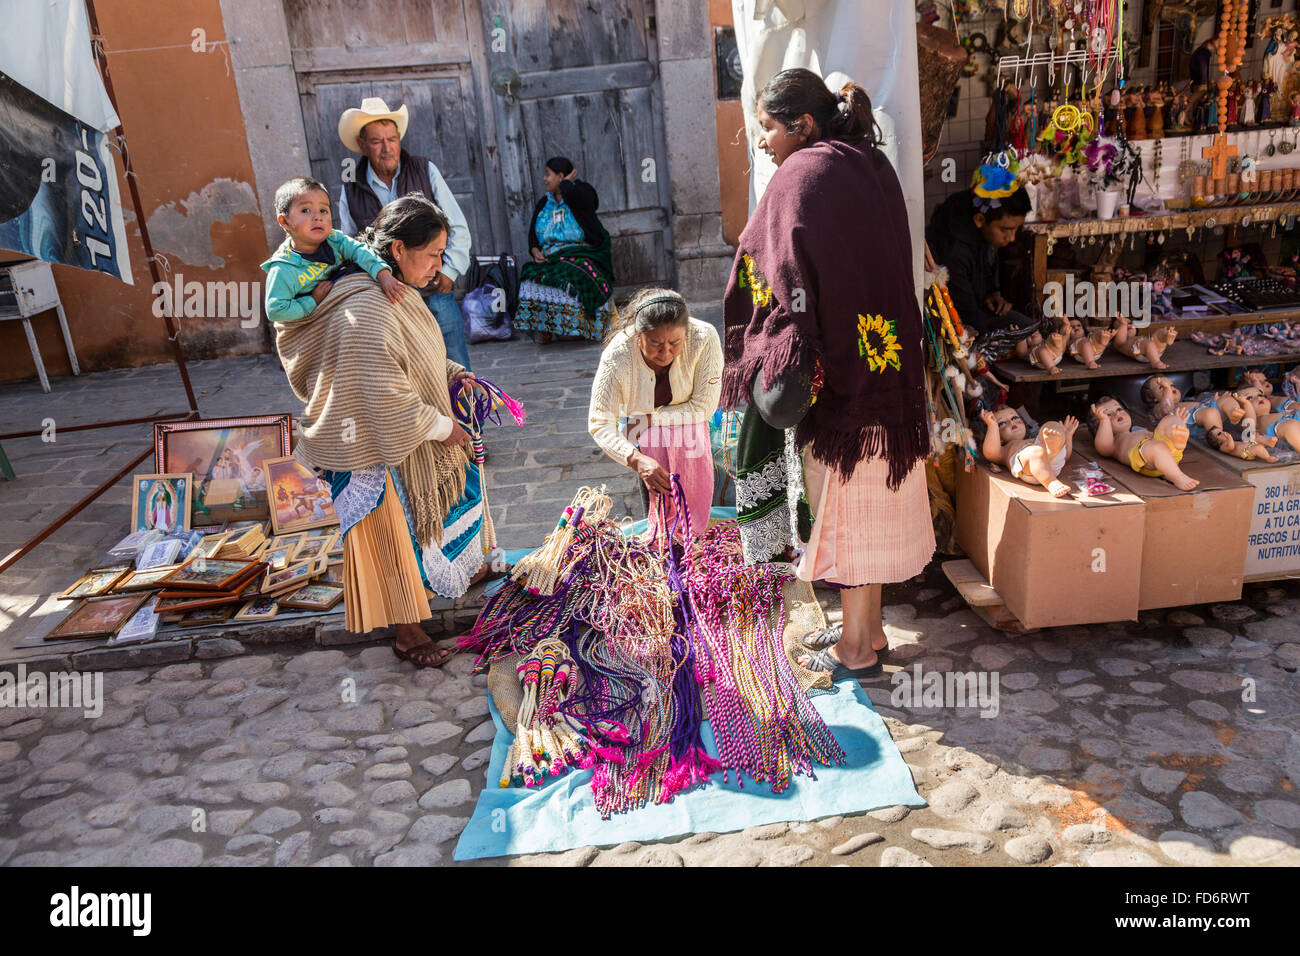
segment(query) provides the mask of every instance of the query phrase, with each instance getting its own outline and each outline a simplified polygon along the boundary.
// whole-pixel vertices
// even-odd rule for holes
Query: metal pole
[[[128,185],[147,262],[154,282],[162,282],[136,183],[129,152],[122,148],[124,175]],[[94,6],[94,0],[85,0],[95,53],[107,94],[116,113],[118,108],[105,52]],[[197,415],[199,411],[177,332],[169,309],[163,317],[166,324],[169,339],[181,375],[190,409]],[[120,142],[125,142],[124,127],[119,123],[114,131]]]

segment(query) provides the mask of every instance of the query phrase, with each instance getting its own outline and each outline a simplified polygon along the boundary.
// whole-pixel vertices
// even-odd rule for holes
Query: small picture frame
[[[163,566],[175,567],[184,548],[184,543],[176,538],[165,538],[146,547],[137,558],[135,563],[138,570],[146,570]]]
[[[334,540],[329,549],[328,553],[331,558],[342,558],[344,551],[344,543],[342,534]]]
[[[267,574],[262,584],[261,590],[262,594],[277,594],[293,588],[297,585],[307,584],[312,575],[313,564],[307,562],[301,562],[277,572]]]
[[[203,558],[210,559],[215,558],[222,547],[231,536],[231,532],[223,531],[207,535],[191,549],[186,558]]]
[[[307,535],[301,531],[297,533],[277,534],[272,537],[268,545],[268,549],[277,549],[288,546],[292,546],[294,550],[290,557],[296,557],[297,553],[307,545]]]
[[[121,595],[109,595],[87,598],[80,603],[46,636],[45,640],[82,639],[113,636],[148,599],[148,595],[144,593]]]
[[[224,623],[234,614],[234,604],[225,604],[223,605],[191,611],[183,616],[177,623],[179,627],[194,627]]]
[[[324,574],[320,576],[321,582],[333,584],[341,586],[344,580],[343,575],[343,560],[330,558]]]
[[[267,549],[258,555],[258,560],[267,564],[271,571],[280,571],[288,567],[297,548],[291,544],[273,549]]]
[[[121,581],[135,570],[134,565],[128,562],[114,565],[91,568],[59,596],[59,600],[74,600],[100,596],[108,593]]]
[[[193,558],[183,564],[161,580],[162,587],[172,589],[185,590],[228,591],[242,584],[245,576],[251,573],[250,569],[257,566],[259,562],[200,558]]]
[[[113,593],[122,593],[151,590],[161,588],[161,579],[176,569],[177,565],[169,565],[145,570],[136,570],[113,587]]]
[[[234,615],[234,620],[244,622],[251,622],[268,621],[275,617],[279,610],[279,605],[275,597],[259,596],[245,603]]]
[[[307,538],[309,540],[328,538],[339,533],[339,525],[336,524],[313,529],[306,532]]]
[[[343,588],[337,585],[321,583],[312,583],[295,591],[287,597],[280,598],[279,603],[281,607],[320,611],[328,611],[343,598]]]
[[[266,489],[273,531],[277,534],[337,525],[339,520],[335,512],[329,486],[298,460],[289,455],[279,458],[267,458],[263,462],[266,474]]]
[[[132,506],[131,529],[136,532],[157,529],[169,535],[190,531],[190,514],[193,485],[192,473],[134,474],[132,481]]]

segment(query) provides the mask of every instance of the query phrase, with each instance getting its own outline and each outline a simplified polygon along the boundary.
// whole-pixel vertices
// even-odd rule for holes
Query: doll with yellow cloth
[[[1092,406],[1089,425],[1098,454],[1126,463],[1136,473],[1150,477],[1163,477],[1181,490],[1191,492],[1200,482],[1186,475],[1179,467],[1189,436],[1189,431],[1183,419],[1176,414],[1165,415],[1153,430],[1133,427],[1127,407],[1118,398],[1104,396]]]

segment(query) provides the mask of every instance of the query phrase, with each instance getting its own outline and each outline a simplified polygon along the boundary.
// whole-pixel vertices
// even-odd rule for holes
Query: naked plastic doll
[[[1222,428],[1225,419],[1232,424],[1239,424],[1253,408],[1235,398],[1228,392],[1204,393],[1194,400],[1183,401],[1182,393],[1167,376],[1150,376],[1142,385],[1141,394],[1142,399],[1152,417],[1159,419],[1170,414],[1177,414],[1183,417],[1189,428],[1197,424],[1208,431],[1212,427]]]
[[[1247,426],[1243,426],[1243,437],[1248,438],[1264,443],[1271,439],[1280,439],[1286,442],[1292,450],[1300,451],[1300,407],[1284,412],[1269,412],[1260,414],[1255,421],[1255,431],[1250,430]]]
[[[1059,364],[1068,347],[1069,337],[1069,326],[1063,319],[1054,331],[1045,337],[1039,331],[1015,344],[1015,355],[1036,367],[1044,370],[1054,375],[1062,373]]]
[[[1288,412],[1300,407],[1300,399],[1295,398],[1300,392],[1300,366],[1287,373],[1284,382],[1284,391],[1276,392],[1273,385],[1267,378],[1262,370],[1248,370],[1243,372],[1238,381],[1238,388],[1257,387],[1263,396],[1268,397],[1273,412]]]
[[[1087,330],[1079,319],[1069,319],[1070,336],[1067,348],[1070,356],[1090,369],[1100,368],[1098,361],[1115,335],[1115,330],[1101,329]]]
[[[1243,429],[1248,433],[1255,432],[1263,427],[1257,423],[1259,418],[1273,411],[1269,398],[1255,385],[1246,385],[1233,392],[1232,396],[1244,410],[1244,415],[1240,422]]]
[[[1222,425],[1206,429],[1206,444],[1222,454],[1238,457],[1244,460],[1259,460],[1272,463],[1280,460],[1269,452],[1268,446],[1276,444],[1276,437],[1258,435],[1253,440],[1235,439]]]
[[[1127,317],[1120,316],[1116,318],[1116,330],[1113,341],[1114,346],[1124,354],[1138,361],[1149,364],[1154,368],[1163,370],[1168,367],[1162,360],[1163,353],[1176,338],[1177,330],[1172,326],[1146,334],[1138,334]]]
[[[1080,423],[1070,415],[1063,423],[1052,421],[1043,424],[1034,440],[1027,440],[1025,423],[1014,409],[1004,406],[993,412],[982,410],[981,417],[987,427],[982,449],[985,459],[1005,466],[1013,476],[1031,484],[1039,484],[1058,499],[1071,493],[1071,486],[1059,479],[1058,475],[1072,452],[1072,436]]]
[[[1124,463],[1137,473],[1151,477],[1163,477],[1181,490],[1190,491],[1200,483],[1183,473],[1179,467],[1188,439],[1188,429],[1184,420],[1173,414],[1164,416],[1153,431],[1145,428],[1133,428],[1130,415],[1122,402],[1112,397],[1105,396],[1090,408],[1092,416],[1090,423],[1098,453]]]

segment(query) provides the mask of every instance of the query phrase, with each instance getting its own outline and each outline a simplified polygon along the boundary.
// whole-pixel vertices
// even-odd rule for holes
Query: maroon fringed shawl
[[[731,408],[748,403],[755,370],[763,368],[763,388],[770,388],[776,373],[794,363],[809,368],[818,360],[825,376],[821,392],[795,432],[800,448],[810,443],[814,458],[838,469],[844,481],[865,457],[882,457],[890,463],[888,485],[895,491],[915,464],[928,453],[921,316],[913,286],[911,243],[904,200],[896,173],[884,154],[864,144],[824,139],[794,152],[778,169],[741,236],[724,303],[726,369],[723,376],[722,405]]]

